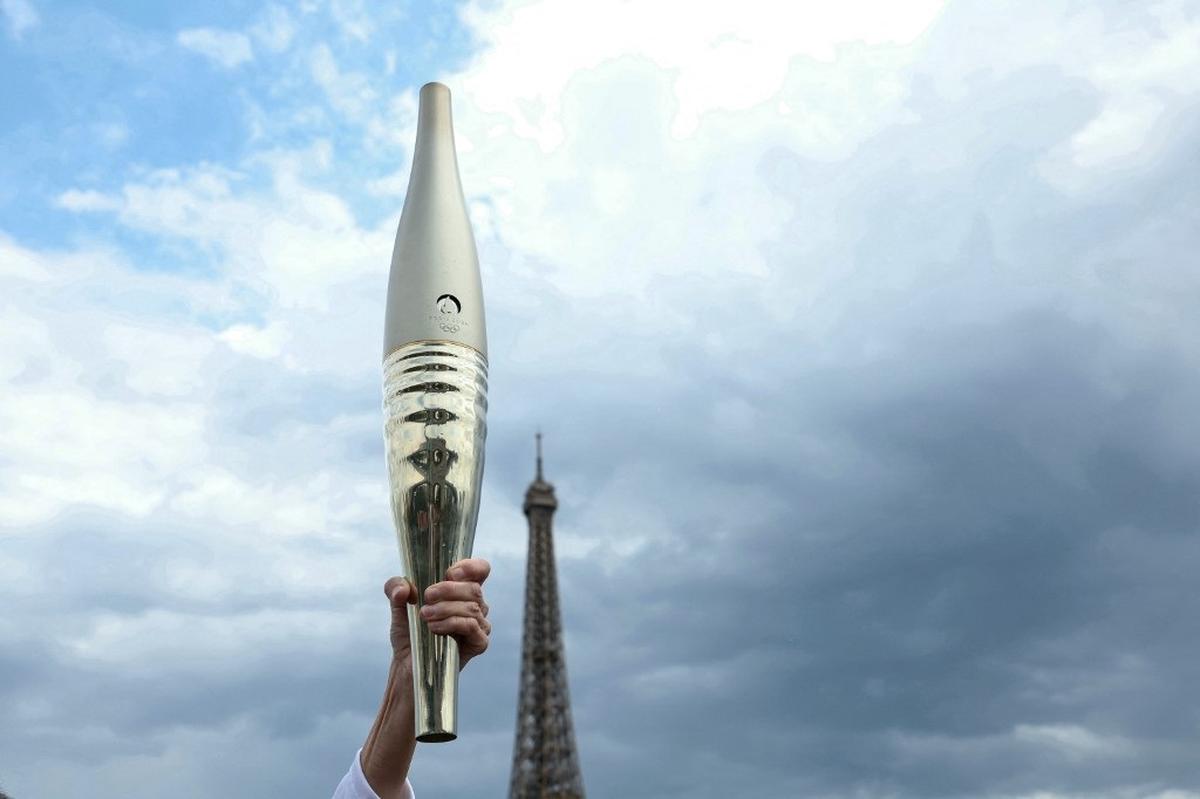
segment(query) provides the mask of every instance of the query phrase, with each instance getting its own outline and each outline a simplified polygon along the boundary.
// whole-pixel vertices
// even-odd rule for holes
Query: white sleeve
[[[361,768],[360,759],[361,749],[355,755],[352,765],[335,790],[332,799],[380,799],[369,785]],[[415,795],[410,785],[406,780],[404,799],[415,799]]]

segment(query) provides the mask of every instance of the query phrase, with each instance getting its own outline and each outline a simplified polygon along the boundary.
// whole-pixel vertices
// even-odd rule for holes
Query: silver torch
[[[450,92],[443,84],[429,83],[420,90],[418,125],[410,178],[394,246],[387,295],[384,343],[384,436],[394,522],[406,576],[417,590],[418,604],[409,608],[417,741],[440,742],[456,739],[459,650],[453,638],[431,633],[419,614],[426,587],[443,580],[449,566],[472,553],[484,463],[487,374],[485,321],[477,253],[459,178],[451,116]]]

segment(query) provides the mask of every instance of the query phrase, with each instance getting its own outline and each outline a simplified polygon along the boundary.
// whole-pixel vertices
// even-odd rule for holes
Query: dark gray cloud
[[[1038,171],[1047,151],[1085,123],[1099,102],[1079,81],[1048,65],[1002,77],[976,76],[968,94],[956,100],[918,92],[911,102],[922,121],[882,133],[838,165],[807,164],[781,147],[762,157],[762,179],[795,206],[836,202],[839,248],[820,254],[834,262],[816,265],[795,257],[811,230],[802,215],[770,251],[771,281],[804,283],[807,269],[835,272],[816,334],[801,317],[781,325],[745,307],[772,301],[759,282],[731,277],[717,286],[659,284],[655,296],[684,310],[685,331],[653,338],[603,324],[606,304],[570,308],[569,318],[610,337],[597,350],[663,365],[661,380],[615,381],[586,362],[563,364],[551,380],[529,369],[526,398],[547,413],[543,392],[571,398],[551,414],[552,475],[573,488],[559,520],[571,533],[628,539],[644,523],[648,539],[633,556],[562,559],[576,713],[589,785],[599,795],[708,796],[855,795],[960,796],[1196,790],[1194,689],[1188,676],[1198,632],[1191,575],[1197,565],[1197,426],[1187,409],[1200,400],[1193,342],[1194,254],[1196,113],[1184,110],[1169,121],[1157,162],[1106,191],[1072,198],[1047,186]],[[723,358],[696,345],[712,329],[732,340]],[[938,146],[960,154],[938,172],[918,168]],[[510,462],[501,449],[499,470],[520,475],[525,453]],[[550,295],[542,310],[569,327]]]

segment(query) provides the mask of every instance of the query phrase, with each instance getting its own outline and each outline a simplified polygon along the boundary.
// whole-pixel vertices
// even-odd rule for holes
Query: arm
[[[360,766],[367,782],[380,799],[406,798],[407,776],[415,748],[411,653],[409,639],[407,604],[417,601],[411,586],[404,578],[394,577],[387,581],[384,588],[391,605],[391,638],[393,653],[381,706],[359,755]]]
[[[411,653],[407,605],[417,601],[411,585],[401,577],[392,577],[384,586],[391,608],[391,641],[393,654],[381,707],[359,755],[358,769],[352,768],[335,795],[337,799],[411,799],[407,778],[415,748]],[[490,571],[490,565],[482,559],[467,559],[456,563],[447,571],[446,580],[427,588],[421,614],[431,631],[452,636],[458,641],[462,666],[487,649],[491,627],[487,619],[488,607],[483,597],[482,586]],[[343,786],[350,790],[360,768],[363,786],[374,793],[343,792]]]
[[[365,778],[380,799],[406,799],[412,794],[407,786],[407,777],[415,748],[414,718],[411,667],[411,661],[399,662],[394,658],[390,667],[382,703],[372,727],[359,755],[359,761]]]

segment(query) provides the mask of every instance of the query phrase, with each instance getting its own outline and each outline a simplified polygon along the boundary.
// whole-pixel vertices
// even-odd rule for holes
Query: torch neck
[[[413,163],[413,173],[410,179],[410,192],[415,186],[427,183],[431,186],[439,186],[445,181],[450,182],[455,192],[461,196],[452,119],[450,91],[442,84],[430,83],[421,88],[418,115],[418,124]]]

